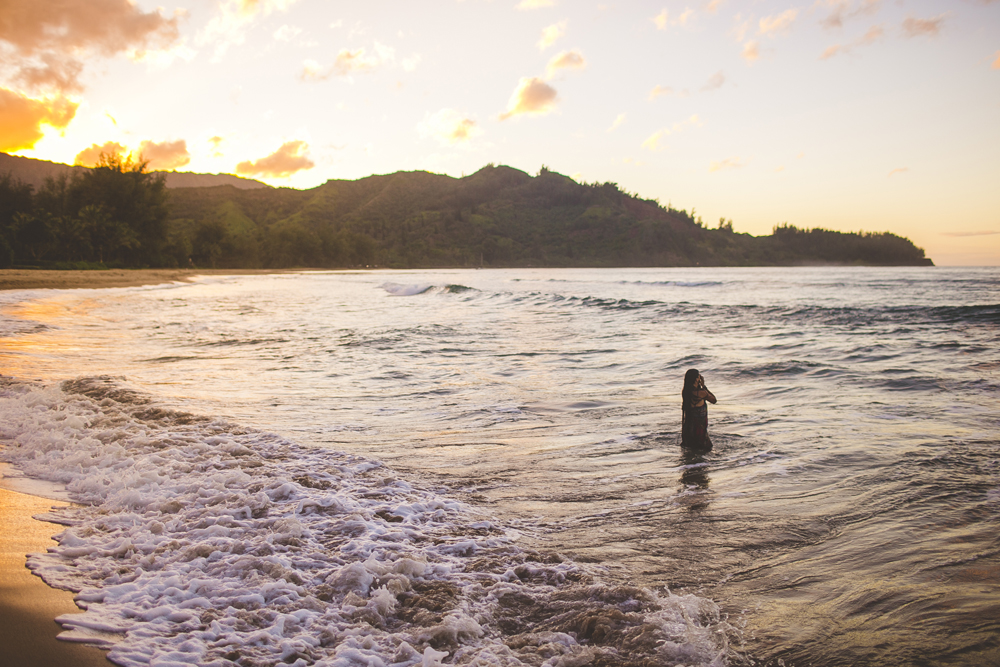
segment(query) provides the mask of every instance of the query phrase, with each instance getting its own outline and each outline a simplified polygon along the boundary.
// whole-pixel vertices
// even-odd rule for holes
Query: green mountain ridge
[[[462,179],[421,171],[368,176],[357,180],[332,180],[309,190],[282,188],[239,189],[230,185],[166,189],[161,175],[142,173],[140,167],[113,163],[63,181],[63,191],[78,193],[59,197],[53,181],[34,194],[35,211],[6,224],[15,262],[97,261],[128,266],[192,266],[222,268],[351,267],[426,268],[469,267],[758,266],[841,264],[878,265],[933,265],[910,240],[890,233],[845,233],[779,224],[771,235],[757,237],[733,231],[731,222],[720,221],[718,228],[707,228],[697,215],[628,193],[613,183],[582,184],[543,167],[536,177],[508,166],[489,165]],[[128,192],[138,192],[161,208],[157,224],[146,223],[142,233],[133,233],[127,207],[119,201]],[[78,252],[59,245],[64,230],[80,228],[104,231],[99,246],[91,232]],[[97,190],[109,192],[107,202],[94,194]],[[116,179],[132,183],[127,187],[114,186]],[[0,205],[0,233],[5,215]],[[107,228],[119,230],[107,238]]]
[[[733,232],[730,222],[709,230],[693,212],[679,211],[625,192],[614,183],[582,184],[545,168],[535,177],[511,167],[490,165],[462,179],[420,171],[371,176],[354,181],[336,179],[309,190],[235,191],[225,188],[170,191],[172,232],[190,239],[195,264],[222,267],[251,266],[376,266],[400,268],[495,266],[597,267],[602,266],[728,266],[838,264],[928,265],[932,262],[907,239],[888,233],[845,233],[777,226],[771,236],[758,237]],[[253,244],[254,229],[263,243]]]

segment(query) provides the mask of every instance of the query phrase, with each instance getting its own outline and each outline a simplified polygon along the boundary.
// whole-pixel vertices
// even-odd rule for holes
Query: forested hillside
[[[11,176],[0,176],[0,264],[37,265],[82,262],[128,266],[191,266],[224,268],[345,267],[372,266],[402,268],[435,267],[772,265],[829,264],[924,265],[932,263],[909,240],[889,233],[844,233],[779,225],[770,236],[757,237],[733,232],[731,221],[710,229],[693,212],[679,211],[623,191],[614,183],[584,184],[543,168],[535,177],[509,167],[491,165],[460,179],[424,172],[401,172],[349,181],[336,179],[309,190],[263,188],[248,190],[228,186],[165,189],[162,176],[145,173],[141,166],[106,160],[101,166],[80,175],[50,182],[36,192]],[[152,213],[140,215],[128,194],[144,201]]]

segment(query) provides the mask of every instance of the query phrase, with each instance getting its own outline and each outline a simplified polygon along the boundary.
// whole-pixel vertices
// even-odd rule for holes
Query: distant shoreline
[[[215,275],[270,275],[294,272],[289,270],[273,269],[120,269],[98,270],[64,270],[0,269],[0,290],[68,289],[132,287],[180,282],[191,282],[196,276]]]

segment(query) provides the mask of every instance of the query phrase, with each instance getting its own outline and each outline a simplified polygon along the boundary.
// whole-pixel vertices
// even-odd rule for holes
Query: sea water
[[[61,482],[81,507],[48,516],[68,527],[50,554],[32,556],[28,565],[50,584],[75,591],[86,613],[62,617],[65,638],[104,644],[122,665],[616,665],[975,665],[1000,663],[1000,269],[876,268],[373,271],[206,278],[190,284],[141,288],[3,293],[0,347],[0,456],[29,476]],[[695,366],[720,401],[708,411],[713,452],[697,457],[678,448],[682,374]]]

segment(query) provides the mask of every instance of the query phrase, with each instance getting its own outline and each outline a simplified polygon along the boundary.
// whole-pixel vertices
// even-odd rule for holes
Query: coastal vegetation
[[[426,172],[400,172],[353,180],[333,180],[310,190],[262,187],[243,189],[230,185],[167,188],[165,174],[148,172],[143,161],[104,155],[97,167],[49,177],[39,189],[18,179],[15,170],[0,176],[0,266],[59,267],[347,268],[360,266],[398,268],[466,267],[741,266],[830,264],[931,265],[931,260],[909,240],[891,233],[847,233],[779,224],[768,237],[734,232],[732,220],[720,220],[717,226],[708,226],[695,211],[678,210],[625,191],[614,183],[580,183],[543,167],[536,176],[505,166],[490,165],[460,179]]]

